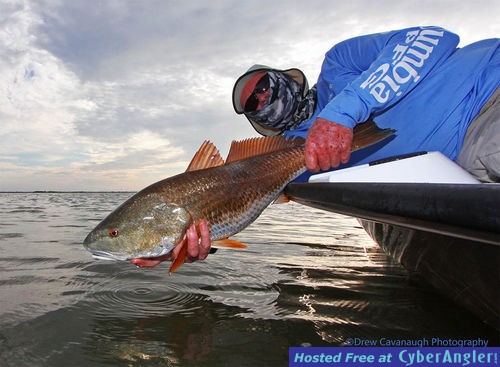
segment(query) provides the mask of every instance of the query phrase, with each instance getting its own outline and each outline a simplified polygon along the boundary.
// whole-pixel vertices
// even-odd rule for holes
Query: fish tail
[[[356,125],[353,131],[354,137],[353,135],[352,152],[374,144],[379,142],[392,135],[396,132],[396,130],[385,128],[387,129],[382,129],[378,127],[374,121],[370,119],[364,123]]]

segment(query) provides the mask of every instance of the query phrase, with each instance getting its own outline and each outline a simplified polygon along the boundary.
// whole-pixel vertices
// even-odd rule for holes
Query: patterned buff
[[[261,109],[253,112],[246,112],[244,113],[258,124],[282,131],[295,129],[301,123],[307,120],[313,115],[316,102],[316,86],[309,90],[306,96],[302,96],[300,85],[290,77],[280,72],[268,71],[271,94],[269,98]]]

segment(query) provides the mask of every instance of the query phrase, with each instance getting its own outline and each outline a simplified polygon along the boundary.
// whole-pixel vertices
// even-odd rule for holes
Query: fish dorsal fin
[[[215,145],[209,141],[204,141],[200,148],[193,157],[186,171],[192,171],[224,165],[224,161]]]
[[[301,145],[305,142],[300,138],[294,139],[288,139],[282,136],[277,136],[273,137],[266,137],[250,138],[245,140],[232,142],[226,161],[226,164],[247,158],[278,151],[284,149]]]

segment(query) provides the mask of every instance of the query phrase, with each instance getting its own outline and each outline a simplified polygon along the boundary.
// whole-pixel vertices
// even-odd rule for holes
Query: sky
[[[441,26],[460,35],[462,46],[481,39],[500,36],[500,2],[496,0],[456,1],[440,0],[365,0],[255,1],[225,0],[200,1],[138,0],[59,0],[0,0],[0,191],[54,190],[59,191],[137,191],[158,180],[183,172],[195,152],[204,140],[211,140],[225,157],[231,141],[258,136],[244,117],[234,112],[231,99],[233,82],[253,64],[264,64],[280,69],[296,67],[304,71],[311,85],[315,83],[325,54],[336,43],[355,36],[421,25]]]

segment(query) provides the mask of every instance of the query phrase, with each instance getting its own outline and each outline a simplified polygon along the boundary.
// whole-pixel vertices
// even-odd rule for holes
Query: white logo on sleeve
[[[405,44],[397,44],[393,50],[393,55],[392,62],[383,64],[376,70],[359,86],[363,89],[369,88],[370,94],[380,103],[385,103],[394,92],[398,95],[402,94],[399,90],[401,86],[411,81],[416,82],[420,79],[419,71],[423,66],[444,34],[444,31],[438,31],[426,29],[408,32],[406,36]]]

